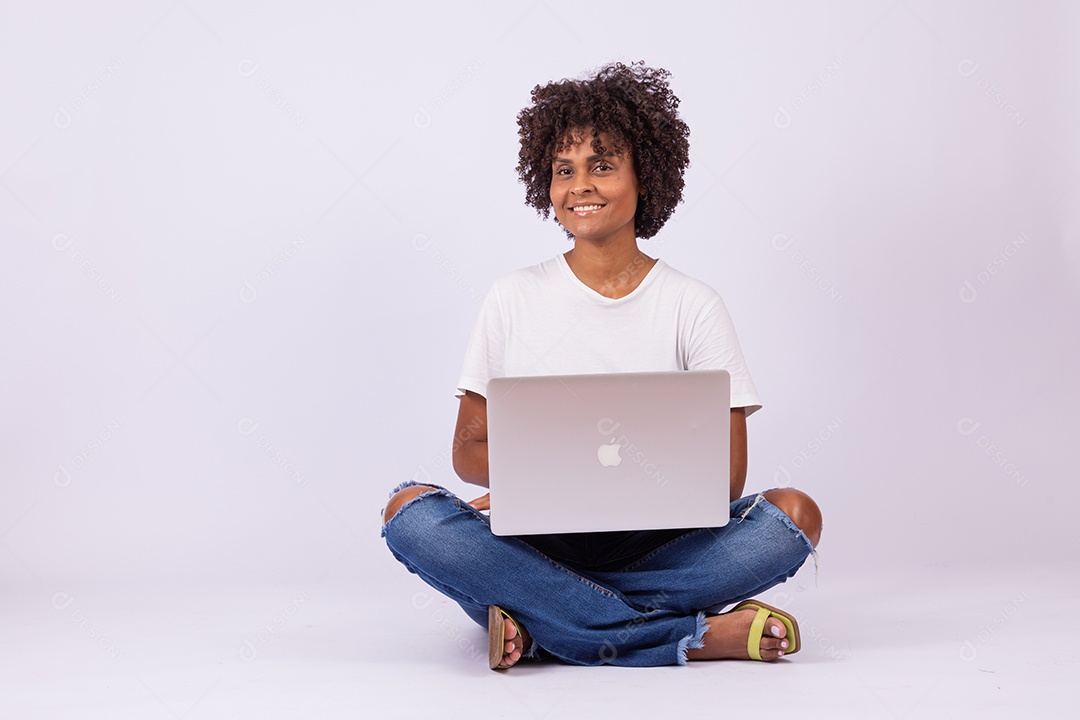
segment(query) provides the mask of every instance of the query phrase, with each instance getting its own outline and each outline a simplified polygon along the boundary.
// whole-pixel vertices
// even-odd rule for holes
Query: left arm
[[[730,501],[734,501],[742,497],[747,473],[747,436],[745,407],[731,408],[730,419]]]

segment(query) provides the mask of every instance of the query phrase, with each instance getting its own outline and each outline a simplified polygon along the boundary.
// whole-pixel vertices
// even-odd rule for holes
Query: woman
[[[660,665],[719,658],[774,660],[799,650],[798,625],[790,615],[757,601],[741,602],[793,576],[817,544],[821,529],[821,513],[811,497],[789,487],[743,497],[746,474],[746,417],[761,407],[725,306],[714,289],[641,252],[636,239],[655,236],[681,200],[690,131],[677,114],[678,98],[669,90],[666,70],[614,63],[587,80],[552,83],[532,90],[532,104],[518,115],[521,146],[517,171],[526,188],[526,201],[546,219],[552,211],[574,245],[566,254],[497,279],[488,293],[474,331],[459,384],[460,404],[453,450],[453,467],[464,482],[488,487],[485,385],[491,377],[640,371],[727,369],[732,380],[730,502],[731,522],[721,528],[497,537],[489,531],[487,494],[467,504],[443,487],[406,482],[394,490],[384,512],[382,534],[394,556],[430,585],[458,602],[467,614],[489,631],[490,667],[501,670],[542,651],[573,664]],[[734,603],[735,609],[718,615],[709,611]]]

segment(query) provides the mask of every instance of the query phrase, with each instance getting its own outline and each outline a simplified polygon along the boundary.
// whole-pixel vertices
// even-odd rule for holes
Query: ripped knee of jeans
[[[818,552],[816,547],[810,540],[808,536],[784,514],[783,516],[786,521],[785,523],[804,540],[809,549],[808,554],[812,559],[814,564],[814,571],[815,587],[817,586],[819,569],[818,560]],[[757,494],[753,501],[738,517],[737,522],[740,523],[744,520],[751,510],[758,505],[761,501],[766,500],[764,493],[769,490]]]
[[[754,500],[738,517],[737,523],[741,523],[752,509],[758,505],[762,500],[766,500],[763,493],[758,493]]]
[[[410,480],[400,484],[390,491],[390,500],[385,507],[379,510],[384,526],[390,522],[399,513],[418,498],[435,493],[450,494],[448,490],[437,485]],[[400,492],[411,487],[423,488],[418,492],[403,500],[397,497]],[[393,512],[387,516],[387,511],[393,506]]]

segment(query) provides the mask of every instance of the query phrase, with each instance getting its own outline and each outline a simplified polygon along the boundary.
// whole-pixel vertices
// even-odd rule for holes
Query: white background
[[[458,404],[453,394],[480,300],[494,278],[569,248],[562,230],[525,207],[516,175],[517,117],[533,86],[624,59],[666,67],[692,133],[685,202],[645,251],[717,288],[731,313],[765,408],[749,420],[749,491],[790,484],[815,496],[825,515],[818,582],[882,582],[894,568],[1043,566],[1047,574],[1072,572],[1077,562],[1075,455],[1080,248],[1080,10],[1067,2],[652,3],[217,3],[33,3],[5,7],[0,25],[0,229],[6,261],[0,267],[0,425],[3,501],[0,505],[0,578],[47,606],[54,595],[112,583],[161,587],[256,583],[286,586],[270,610],[326,586],[355,589],[358,610],[374,593],[407,596],[420,586],[390,556],[379,537],[379,512],[391,487],[414,476],[477,495],[452,475],[448,451]]]

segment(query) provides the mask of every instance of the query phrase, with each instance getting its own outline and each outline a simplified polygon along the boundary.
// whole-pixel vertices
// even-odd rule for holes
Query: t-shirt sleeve
[[[747,417],[763,407],[746,364],[734,326],[723,300],[718,296],[713,303],[697,316],[690,327],[690,336],[687,345],[687,370],[725,369],[729,372],[731,379],[731,408],[745,407]]]
[[[497,286],[493,284],[486,295],[475,323],[454,397],[462,397],[467,389],[487,398],[487,383],[492,377],[503,377],[506,346],[506,336],[500,297]]]

